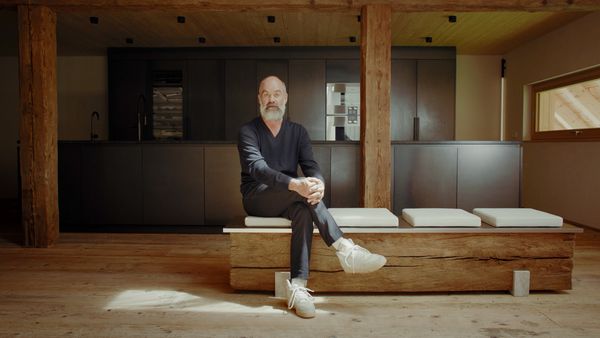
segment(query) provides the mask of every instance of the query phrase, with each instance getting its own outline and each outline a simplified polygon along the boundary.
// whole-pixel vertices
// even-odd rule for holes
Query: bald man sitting
[[[327,246],[333,246],[344,271],[350,273],[366,273],[378,270],[387,263],[385,257],[374,254],[346,239],[322,201],[325,189],[325,182],[317,163],[313,158],[311,143],[305,127],[283,118],[288,97],[285,84],[276,76],[269,76],[262,80],[259,87],[258,100],[260,107],[260,116],[242,126],[239,132],[238,147],[241,166],[241,190],[244,208],[249,215],[264,217],[284,217],[290,219],[292,229],[290,258],[291,278],[287,283],[287,297],[288,307],[304,318],[315,317],[315,308],[307,284],[314,222]],[[298,164],[305,177],[297,177]]]

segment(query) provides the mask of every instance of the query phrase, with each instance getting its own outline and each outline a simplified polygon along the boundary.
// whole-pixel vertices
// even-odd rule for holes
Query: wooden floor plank
[[[63,234],[55,247],[48,249],[24,249],[9,240],[0,241],[0,337],[282,337],[313,336],[317,337],[368,336],[391,337],[403,336],[434,337],[593,337],[600,336],[600,325],[597,319],[600,305],[600,233],[587,229],[583,234],[577,235],[574,253],[572,290],[559,292],[534,292],[528,297],[513,297],[505,292],[342,294],[319,293],[315,295],[318,312],[315,319],[308,321],[299,318],[287,310],[285,304],[268,293],[256,292],[234,292],[229,285],[229,236],[219,235]],[[339,272],[340,281],[348,282],[351,278]]]

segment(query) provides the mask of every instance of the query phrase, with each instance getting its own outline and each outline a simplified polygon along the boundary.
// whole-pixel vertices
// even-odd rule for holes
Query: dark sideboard
[[[221,226],[231,224],[245,215],[239,190],[240,170],[236,145],[231,143],[204,143],[188,142],[170,143],[148,142],[87,142],[65,141],[59,143],[59,201],[61,226],[67,225],[71,228],[88,229],[100,225],[155,225],[159,226],[190,225]],[[398,216],[405,207],[437,207],[460,208],[468,211],[475,207],[518,207],[520,202],[521,144],[517,142],[451,142],[392,142],[392,211]],[[313,142],[314,157],[320,164],[327,186],[325,201],[329,207],[359,207],[360,145],[356,142]]]

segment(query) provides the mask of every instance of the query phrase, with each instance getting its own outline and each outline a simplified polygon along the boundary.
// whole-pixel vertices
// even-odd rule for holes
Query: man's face
[[[287,94],[284,86],[277,78],[267,78],[262,84],[259,90],[258,98],[260,106],[260,112],[262,117],[266,120],[282,120],[285,112],[285,106],[287,102]]]

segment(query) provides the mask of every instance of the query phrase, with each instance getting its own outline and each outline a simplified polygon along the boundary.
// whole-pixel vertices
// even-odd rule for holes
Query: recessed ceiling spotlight
[[[201,45],[202,44],[206,43],[206,38],[204,37],[198,37],[198,41]]]
[[[180,23],[185,23],[186,19],[185,16],[177,16],[177,22]]]
[[[355,36],[351,36],[350,35],[349,40],[351,43],[355,43],[356,42],[356,38]]]
[[[132,38],[126,38],[126,43],[129,44],[133,44],[134,42]]]
[[[456,23],[457,21],[457,17],[455,15],[451,15],[448,17],[448,21],[451,23]]]
[[[275,23],[276,19],[275,16],[267,16],[267,19],[268,23]]]
[[[90,23],[93,24],[98,24],[99,22],[99,18],[94,16],[90,17],[89,16]]]
[[[433,40],[432,37],[428,37],[430,36],[424,38],[426,43],[432,43]]]
[[[280,43],[281,39],[280,41],[280,37],[274,37],[273,39],[274,43]]]

